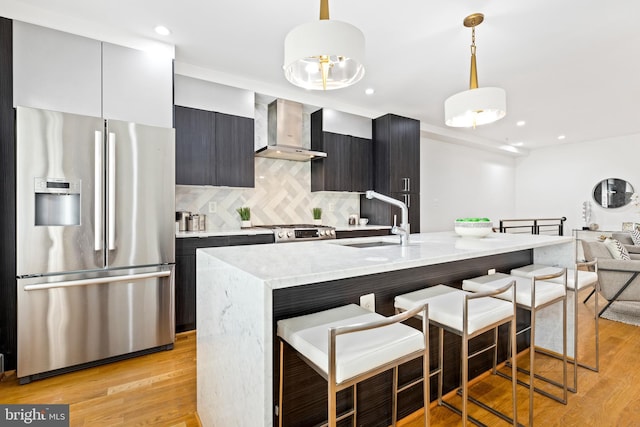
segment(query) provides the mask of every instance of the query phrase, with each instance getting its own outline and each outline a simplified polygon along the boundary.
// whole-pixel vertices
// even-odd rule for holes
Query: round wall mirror
[[[598,205],[604,208],[619,208],[629,204],[631,200],[631,196],[634,192],[633,186],[628,182],[622,179],[613,178],[609,178],[601,181],[593,188],[593,198]]]

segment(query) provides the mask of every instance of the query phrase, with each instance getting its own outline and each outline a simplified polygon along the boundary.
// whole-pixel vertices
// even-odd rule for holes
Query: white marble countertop
[[[391,245],[360,248],[347,246],[350,244],[372,242],[399,242],[399,236],[385,236],[310,242],[304,242],[197,249],[198,254],[212,257],[226,265],[247,273],[264,282],[265,286],[275,289],[371,274],[449,262],[516,251],[573,243],[574,237],[493,233],[484,238],[459,237],[453,231],[444,232],[411,234],[409,246]]]

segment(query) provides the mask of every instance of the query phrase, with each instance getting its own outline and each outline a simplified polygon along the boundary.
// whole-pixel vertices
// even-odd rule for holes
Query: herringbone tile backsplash
[[[323,210],[322,223],[328,225],[347,225],[349,214],[359,213],[359,193],[310,192],[310,162],[298,162],[257,157],[256,162],[256,177],[255,188],[240,188],[197,186],[176,186],[176,209],[207,214],[207,230],[231,230],[240,228],[240,218],[235,208],[246,206],[251,207],[251,220],[254,225],[275,224],[311,223],[313,219],[311,209],[320,206]],[[210,213],[210,205],[216,212]]]

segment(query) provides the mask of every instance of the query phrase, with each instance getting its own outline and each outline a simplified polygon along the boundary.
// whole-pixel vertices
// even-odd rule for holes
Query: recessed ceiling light
[[[563,140],[567,137],[564,135],[560,135],[556,138],[559,140]]]
[[[525,121],[521,120],[517,122],[516,125],[519,126],[523,126],[527,123]]]
[[[365,90],[365,94],[370,95],[371,95],[376,91],[372,88],[368,88]]]
[[[171,34],[171,32],[167,27],[160,25],[159,25],[154,28],[155,32],[160,35],[166,36]]]
[[[519,150],[515,147],[512,145],[504,145],[500,146],[500,149],[514,153],[519,153]]]

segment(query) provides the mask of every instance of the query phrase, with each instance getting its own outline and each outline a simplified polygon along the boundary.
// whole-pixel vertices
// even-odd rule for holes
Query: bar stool
[[[328,389],[328,427],[334,427],[338,421],[352,416],[353,426],[357,425],[356,393],[357,383],[393,368],[393,378],[392,425],[396,426],[397,410],[397,394],[422,381],[423,385],[425,416],[424,426],[429,427],[429,381],[423,381],[424,377],[428,378],[429,360],[428,323],[428,305],[415,306],[411,311],[390,317],[371,312],[355,304],[351,304],[307,315],[277,321],[277,334],[280,339],[279,426],[283,425],[284,412],[283,408],[284,346],[285,341],[296,351],[301,358],[327,381]],[[398,365],[423,356],[423,377],[398,389]],[[353,405],[351,410],[338,417],[336,413],[337,396],[338,391],[353,387]],[[424,317],[421,332],[401,322],[421,313]]]
[[[516,426],[517,418],[516,379],[517,379],[516,364],[512,362],[512,385],[513,419],[469,395],[468,384],[468,363],[470,359],[493,348],[493,363],[492,372],[496,374],[498,326],[511,322],[510,332],[512,349],[510,357],[514,358],[516,353],[515,334],[516,304],[489,297],[504,292],[515,294],[515,286],[513,281],[498,289],[481,293],[471,293],[443,285],[439,285],[396,296],[394,302],[396,311],[402,312],[425,303],[429,305],[429,323],[439,328],[439,353],[438,366],[434,374],[438,375],[438,404],[447,407],[462,416],[462,425],[466,427],[468,418],[477,425],[484,425],[468,415],[467,402],[468,400],[480,406],[484,409]],[[461,337],[461,357],[462,375],[461,380],[462,410],[442,399],[443,375],[444,329]],[[469,343],[472,338],[493,329],[494,333],[493,344],[470,355],[469,354]]]
[[[573,293],[574,330],[573,337],[573,362],[569,361],[573,366],[573,386],[567,389],[572,392],[577,392],[577,366],[599,373],[599,316],[594,316],[595,332],[595,366],[591,366],[584,363],[580,363],[578,357],[578,295],[580,291],[590,287],[595,294],[595,312],[598,313],[598,293],[596,292],[598,283],[598,277],[596,271],[588,271],[580,270],[580,268],[590,268],[595,266],[596,261],[584,262],[577,263],[575,269],[567,269],[567,291]],[[511,270],[510,274],[516,276],[528,278],[557,273],[561,268],[539,264],[532,264]],[[550,282],[562,284],[561,278],[556,278],[548,280]],[[539,350],[541,352],[553,357],[558,357],[555,354]]]
[[[515,280],[516,284],[515,301],[517,306],[530,312],[530,326],[516,332],[516,336],[530,330],[529,370],[518,369],[529,374],[529,384],[518,380],[518,383],[529,388],[529,426],[533,426],[533,413],[534,391],[561,403],[567,404],[567,351],[566,328],[567,323],[566,308],[566,269],[562,268],[558,273],[542,276],[535,276],[531,279],[499,273],[463,280],[462,286],[464,290],[475,292],[485,292],[498,289]],[[544,308],[561,301],[563,305],[563,321],[562,332],[563,350],[562,355],[563,379],[561,383],[535,373],[535,321],[536,313]],[[562,389],[562,396],[558,397],[544,390],[535,387],[534,378],[538,378]],[[496,296],[502,299],[513,301],[513,296],[508,293],[501,293]],[[563,286],[559,286],[555,283],[549,283],[548,280],[561,277],[563,281]],[[498,375],[509,377],[503,373],[498,371]]]

